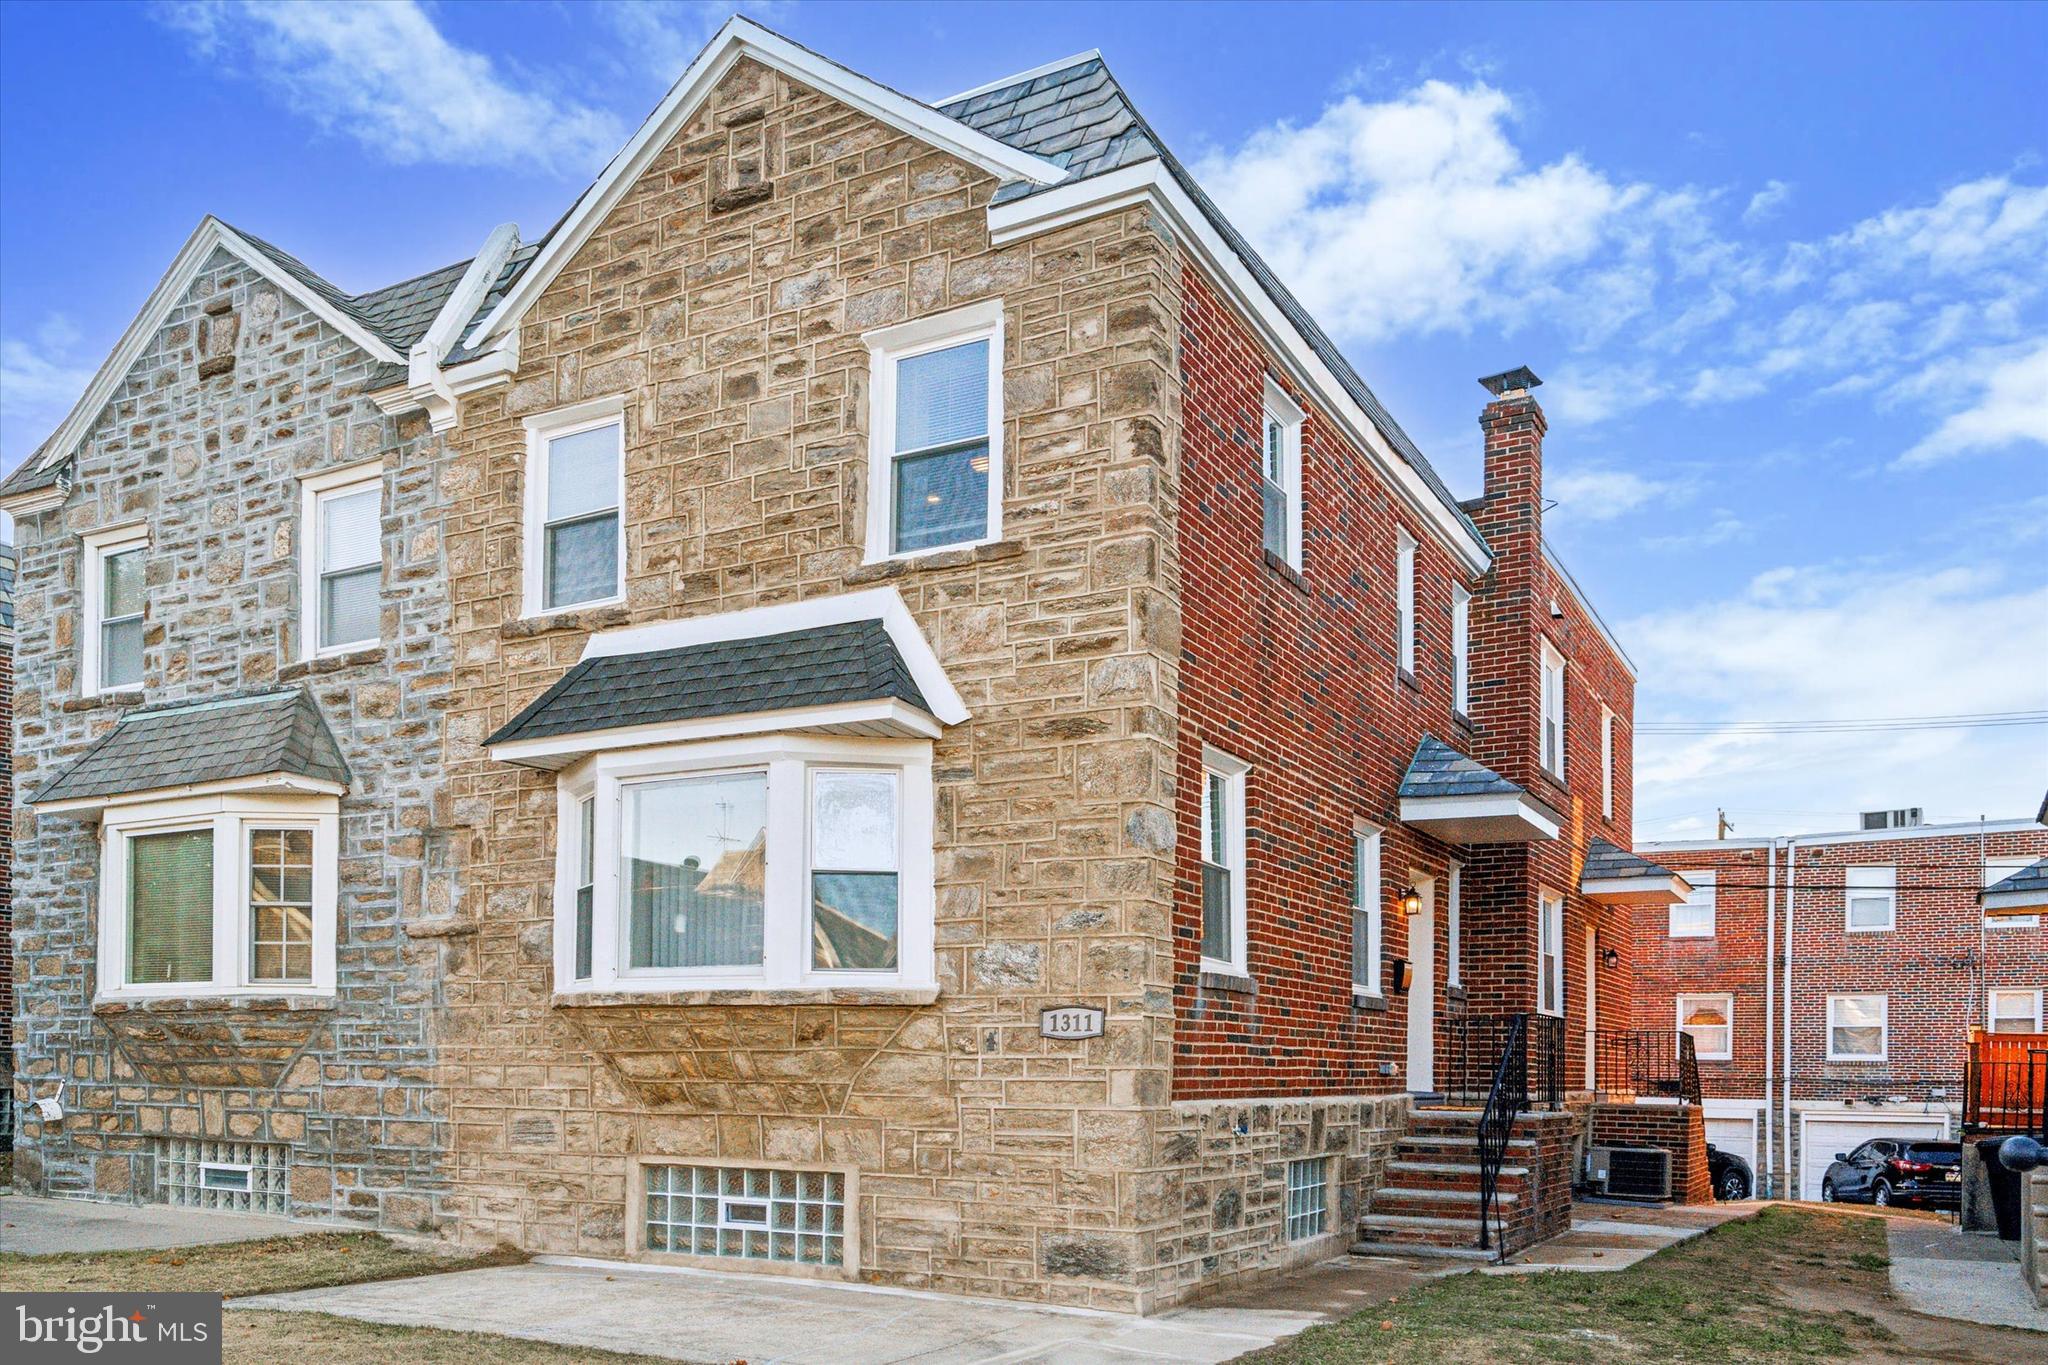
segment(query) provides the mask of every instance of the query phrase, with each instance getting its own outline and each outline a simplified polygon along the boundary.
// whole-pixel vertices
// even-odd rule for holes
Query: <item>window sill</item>
[[[278,668],[279,682],[291,681],[308,676],[327,673],[354,667],[384,662],[385,654],[383,642],[372,643],[318,654],[295,661]]]
[[[1386,995],[1359,991],[1354,988],[1352,995],[1352,1004],[1355,1010],[1368,1013],[1387,1013],[1390,1007]]]
[[[1472,733],[1475,727],[1471,717],[1465,711],[1454,708],[1451,714],[1452,723],[1459,727],[1463,733],[1468,734]]]
[[[712,988],[554,992],[551,1003],[555,1009],[596,1008],[655,1008],[813,1006],[922,1006],[934,1003],[942,993],[938,986],[912,987],[876,986],[826,986],[787,988]]]
[[[114,706],[134,705],[144,700],[143,688],[108,692],[82,693],[75,697],[63,699],[56,703],[56,709],[62,713],[86,712]]]
[[[1258,987],[1255,981],[1247,975],[1204,970],[1200,973],[1199,985],[1202,990],[1224,992],[1257,996]]]
[[[100,995],[93,1000],[92,1010],[95,1015],[123,1014],[136,1012],[171,1014],[241,1011],[283,1012],[330,1012],[338,1008],[334,992],[310,989],[301,991],[202,992],[189,995]]]
[[[1304,595],[1309,595],[1312,590],[1302,571],[1297,569],[1283,558],[1262,547],[1262,558],[1266,568],[1296,590]]]
[[[526,639],[557,631],[579,630],[588,632],[629,623],[629,613],[624,598],[616,598],[594,603],[582,604],[523,616],[500,625],[500,637],[506,639]]]
[[[846,575],[845,582],[849,587],[884,581],[922,569],[942,569],[1019,558],[1024,554],[1023,542],[1012,539],[996,539],[967,545],[945,547],[893,556],[869,558]]]
[[[1403,686],[1419,695],[1422,691],[1418,678],[1411,670],[1397,667],[1397,681]]]

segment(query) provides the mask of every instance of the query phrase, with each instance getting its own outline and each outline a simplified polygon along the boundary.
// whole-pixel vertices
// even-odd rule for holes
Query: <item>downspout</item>
[[[1768,865],[1765,910],[1766,948],[1765,1016],[1763,1021],[1764,1057],[1764,1089],[1762,1123],[1763,1184],[1766,1197],[1778,1197],[1776,1173],[1773,1169],[1774,1145],[1774,1127],[1772,1109],[1774,1098],[1772,1059],[1773,1045],[1771,1018],[1775,979],[1776,908],[1778,840],[1773,839],[1766,847]]]
[[[1794,1077],[1793,1010],[1794,917],[1796,901],[1797,866],[1796,861],[1797,843],[1795,839],[1786,842],[1785,942],[1785,969],[1783,981],[1783,1065],[1785,1073],[1781,1097],[1780,1139],[1783,1145],[1785,1185],[1796,1189],[1792,1160],[1791,1104]]]

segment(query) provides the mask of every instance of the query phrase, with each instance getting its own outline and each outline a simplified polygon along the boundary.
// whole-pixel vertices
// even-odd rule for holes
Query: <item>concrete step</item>
[[[1362,1241],[1415,1246],[1462,1247],[1476,1248],[1478,1239],[1477,1218],[1402,1214],[1370,1213],[1361,1220]]]
[[[1489,1262],[1495,1259],[1497,1252],[1490,1250],[1481,1250],[1475,1246],[1445,1246],[1421,1243],[1365,1239],[1352,1244],[1350,1254],[1363,1257],[1386,1256],[1434,1259],[1452,1259],[1479,1262]]]
[[[1470,1152],[1472,1160],[1477,1161],[1478,1138],[1474,1135],[1442,1134],[1419,1134],[1411,1132],[1402,1138],[1397,1147],[1397,1156],[1406,1157],[1415,1154],[1414,1149],[1426,1148],[1446,1152]],[[1510,1152],[1533,1152],[1535,1145],[1534,1138],[1510,1136],[1505,1149]],[[1418,1159],[1457,1159],[1453,1158],[1431,1158],[1418,1156]]]

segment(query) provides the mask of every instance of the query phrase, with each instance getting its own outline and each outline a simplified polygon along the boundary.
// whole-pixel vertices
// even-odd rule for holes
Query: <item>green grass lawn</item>
[[[1775,1361],[1811,1357],[1898,1358],[1909,1351],[1880,1317],[1889,1294],[1883,1220],[1771,1206],[1618,1272],[1557,1272],[1496,1276],[1471,1273],[1447,1277],[1347,1320],[1320,1327],[1248,1359],[1267,1365],[1381,1361]]]

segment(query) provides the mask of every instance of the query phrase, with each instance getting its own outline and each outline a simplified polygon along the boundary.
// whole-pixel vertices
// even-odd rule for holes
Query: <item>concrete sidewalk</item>
[[[238,1299],[235,1308],[323,1312],[375,1322],[481,1332],[681,1360],[743,1360],[784,1365],[868,1365],[915,1360],[921,1365],[1020,1365],[1024,1362],[1058,1362],[1063,1365],[1154,1360],[1211,1365],[1257,1350],[1324,1320],[1325,1313],[1281,1308],[1199,1307],[1143,1318],[1086,1310],[1060,1310],[957,1296],[764,1276],[547,1258],[533,1264]]]
[[[337,1230],[334,1226],[261,1215],[224,1213],[150,1205],[135,1206],[13,1195],[0,1198],[0,1252],[34,1255],[165,1248]]]
[[[2048,1332],[2048,1311],[2036,1307],[2021,1277],[2018,1245],[1987,1234],[1962,1232],[1949,1222],[1892,1217],[1887,1219],[1887,1242],[1892,1290],[1906,1306],[1926,1315]]]

